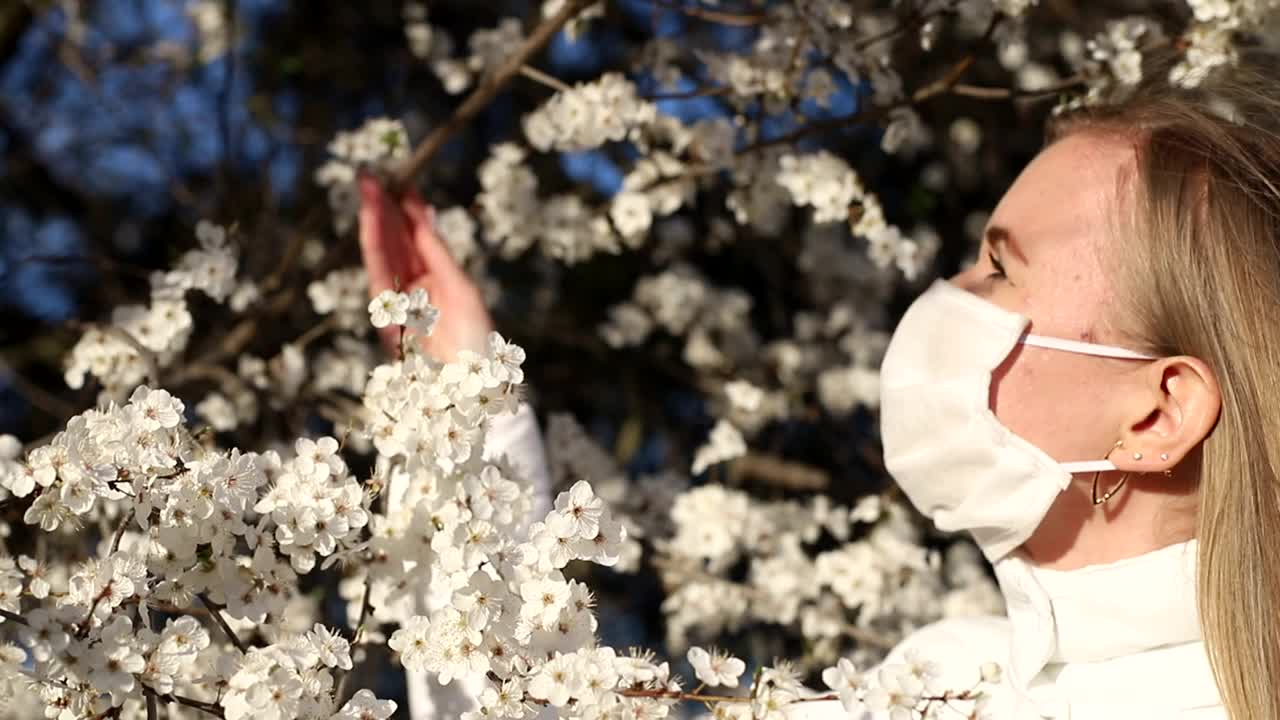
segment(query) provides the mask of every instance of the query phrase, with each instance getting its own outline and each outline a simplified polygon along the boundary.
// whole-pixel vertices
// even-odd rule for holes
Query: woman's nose
[[[975,264],[961,271],[946,279],[947,282],[960,289],[976,294],[978,288],[981,282],[980,274]]]

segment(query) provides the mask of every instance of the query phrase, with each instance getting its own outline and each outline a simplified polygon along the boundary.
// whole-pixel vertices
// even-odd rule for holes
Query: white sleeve
[[[491,459],[503,455],[531,482],[534,492],[533,503],[528,522],[542,520],[552,508],[551,479],[546,453],[536,415],[528,403],[521,403],[516,413],[499,415],[493,419],[486,438],[485,457]]]
[[[527,403],[521,403],[516,413],[500,415],[494,418],[487,434],[484,455],[485,459],[493,459],[504,455],[531,483],[534,490],[533,505],[527,522],[545,517],[552,507],[550,472],[540,430],[535,413]],[[464,712],[478,708],[477,696],[485,685],[480,677],[456,679],[447,686],[441,685],[430,675],[423,671],[406,670],[407,691],[411,720],[454,720]],[[433,610],[425,598],[417,598],[417,613],[426,614]]]

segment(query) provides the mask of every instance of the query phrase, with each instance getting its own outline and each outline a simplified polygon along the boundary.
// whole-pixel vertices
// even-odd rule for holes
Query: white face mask
[[[1060,463],[1001,424],[989,406],[991,376],[1018,343],[1089,355],[1144,360],[1153,358],[1127,349],[1024,333],[1030,320],[939,279],[910,306],[892,336],[881,367],[881,431],[886,467],[916,507],[944,531],[969,530],[990,561],[995,562],[1023,544],[1039,525],[1056,496],[1070,485],[1072,473],[1115,470],[1108,459]]]

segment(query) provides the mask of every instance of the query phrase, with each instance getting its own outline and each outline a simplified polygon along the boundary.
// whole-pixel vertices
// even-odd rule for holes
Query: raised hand
[[[396,289],[406,293],[418,288],[426,289],[430,303],[441,311],[431,335],[420,339],[423,350],[440,361],[452,361],[462,349],[484,353],[488,335],[493,329],[492,319],[475,284],[451,256],[434,228],[434,213],[412,189],[397,200],[374,177],[362,176],[359,181],[361,204],[359,216],[359,236],[364,265],[368,274],[370,298],[387,289]],[[399,328],[389,326],[379,330],[384,346],[393,352],[399,339]]]

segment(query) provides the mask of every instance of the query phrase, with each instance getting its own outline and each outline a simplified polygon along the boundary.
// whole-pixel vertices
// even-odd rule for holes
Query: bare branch
[[[147,696],[168,703],[175,703],[196,709],[219,718],[224,718],[225,716],[223,709],[215,703],[210,703],[174,694],[161,694],[143,684],[142,689]]]
[[[569,85],[549,74],[528,65],[523,65],[520,69],[520,74],[552,89],[561,92],[567,92],[572,89]]]
[[[660,8],[680,13],[693,18],[713,23],[742,27],[749,27],[763,24],[769,16],[765,13],[739,14],[705,8],[681,5],[678,1],[668,0],[649,0],[647,1]]]
[[[221,611],[224,607],[209,599],[205,593],[198,593],[197,596],[209,609],[212,616],[226,635],[231,641],[241,652],[247,654],[248,648],[244,643],[236,634],[222,616]]]
[[[766,454],[749,452],[728,464],[729,478],[736,481],[746,478],[757,479],[769,485],[790,490],[810,492],[823,492],[830,488],[830,478],[828,473],[820,468]]]
[[[126,514],[122,520],[113,538],[111,545],[110,552],[115,554],[118,550],[124,534],[128,526],[133,519],[135,511],[132,507]]]
[[[778,137],[756,142],[737,151],[739,156],[771,147],[788,144],[808,136],[847,127],[854,124],[877,121],[890,113],[894,109],[918,104],[937,96],[951,91],[976,60],[978,48],[988,41],[1003,16],[997,13],[982,36],[968,53],[953,65],[939,78],[912,93],[908,99],[892,104],[873,107],[865,110],[861,109],[847,116],[815,122],[801,127]]]
[[[543,21],[500,68],[484,77],[473,92],[444,124],[439,126],[420,142],[407,162],[393,173],[390,184],[392,188],[403,189],[421,172],[449,138],[490,102],[520,71],[523,66],[552,39],[559,30],[597,0],[568,0],[557,14]]]
[[[25,618],[18,614],[0,608],[0,617],[24,625],[28,626],[31,624]]]

